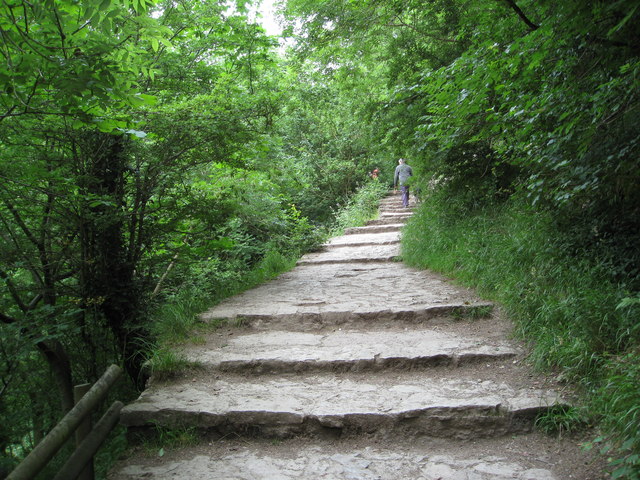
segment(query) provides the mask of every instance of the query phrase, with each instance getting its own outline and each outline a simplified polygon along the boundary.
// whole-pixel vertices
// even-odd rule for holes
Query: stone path
[[[305,255],[294,269],[272,281],[223,302],[202,315],[203,320],[226,319],[229,326],[209,332],[197,343],[180,347],[180,354],[201,366],[170,382],[153,381],[140,398],[123,409],[120,422],[133,431],[156,425],[182,428],[195,426],[202,435],[200,445],[172,451],[161,457],[140,452],[118,465],[110,474],[109,480],[159,479],[362,479],[487,480],[492,479],[559,480],[567,478],[586,479],[577,447],[530,432],[536,415],[568,401],[554,385],[533,375],[522,363],[523,350],[508,339],[509,324],[478,296],[433,273],[412,269],[397,261],[400,251],[400,230],[412,211],[400,208],[399,196],[382,199],[379,218],[365,227],[348,229],[343,236],[331,239],[320,252]]]

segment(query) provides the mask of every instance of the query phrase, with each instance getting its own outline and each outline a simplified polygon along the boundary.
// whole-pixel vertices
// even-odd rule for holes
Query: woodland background
[[[151,373],[168,374],[182,366],[166,347],[187,335],[197,322],[196,314],[219,300],[290,268],[297,257],[346,225],[357,223],[389,188],[397,159],[403,156],[414,169],[421,205],[405,234],[402,257],[411,264],[440,271],[500,302],[516,323],[518,334],[532,345],[532,363],[555,374],[582,392],[582,406],[540,420],[540,428],[565,434],[580,428],[592,431],[592,445],[610,457],[614,478],[640,479],[640,170],[639,166],[640,0],[535,0],[289,0],[279,5],[284,38],[269,37],[249,13],[250,3],[185,0],[3,0],[0,11],[0,464],[9,469],[32,448],[72,404],[72,385],[96,380],[111,362],[125,366],[128,380],[113,395],[125,400],[134,397]],[[102,470],[124,449],[124,436],[118,430],[99,459]],[[366,174],[377,166],[383,174],[377,183]]]

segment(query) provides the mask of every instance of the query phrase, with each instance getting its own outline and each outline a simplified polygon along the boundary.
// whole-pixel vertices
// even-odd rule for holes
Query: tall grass
[[[556,371],[561,377],[580,387],[586,407],[605,432],[600,440],[616,453],[614,478],[640,479],[640,346],[638,322],[639,305],[632,300],[622,301],[631,295],[624,286],[634,282],[623,282],[594,257],[578,254],[563,247],[563,240],[554,230],[550,214],[535,210],[518,201],[469,212],[458,208],[449,200],[435,195],[423,204],[404,230],[402,252],[404,260],[411,265],[441,272],[478,291],[483,297],[500,302],[515,321],[517,334],[532,345],[531,359],[538,368]]]
[[[330,232],[331,236],[341,235],[346,228],[362,226],[368,221],[376,216],[380,199],[389,192],[389,186],[377,180],[372,180],[363,185],[344,205],[340,206],[335,215],[335,220]]]

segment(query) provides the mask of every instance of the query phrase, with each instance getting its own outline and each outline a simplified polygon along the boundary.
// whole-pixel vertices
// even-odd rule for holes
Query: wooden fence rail
[[[78,400],[76,404],[49,433],[9,475],[5,480],[32,480],[46,465],[83,422],[106,396],[110,388],[122,374],[122,369],[117,366],[113,365],[108,368],[100,379]],[[67,480],[76,479],[89,463],[101,444],[119,419],[119,412],[123,405],[120,401],[114,403],[77,448],[55,478]]]

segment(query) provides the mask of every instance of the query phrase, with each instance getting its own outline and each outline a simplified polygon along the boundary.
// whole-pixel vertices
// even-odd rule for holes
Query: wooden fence
[[[89,389],[90,384],[81,385],[76,387],[74,392],[76,404],[49,433],[9,475],[5,480],[31,480],[36,477],[70,437],[76,432],[76,449],[53,480],[93,480],[93,457],[110,432],[118,422],[120,411],[123,406],[122,402],[115,401],[93,428],[91,428],[90,414],[106,396],[109,390],[115,382],[122,374],[121,368],[113,365],[108,368],[100,379]]]

